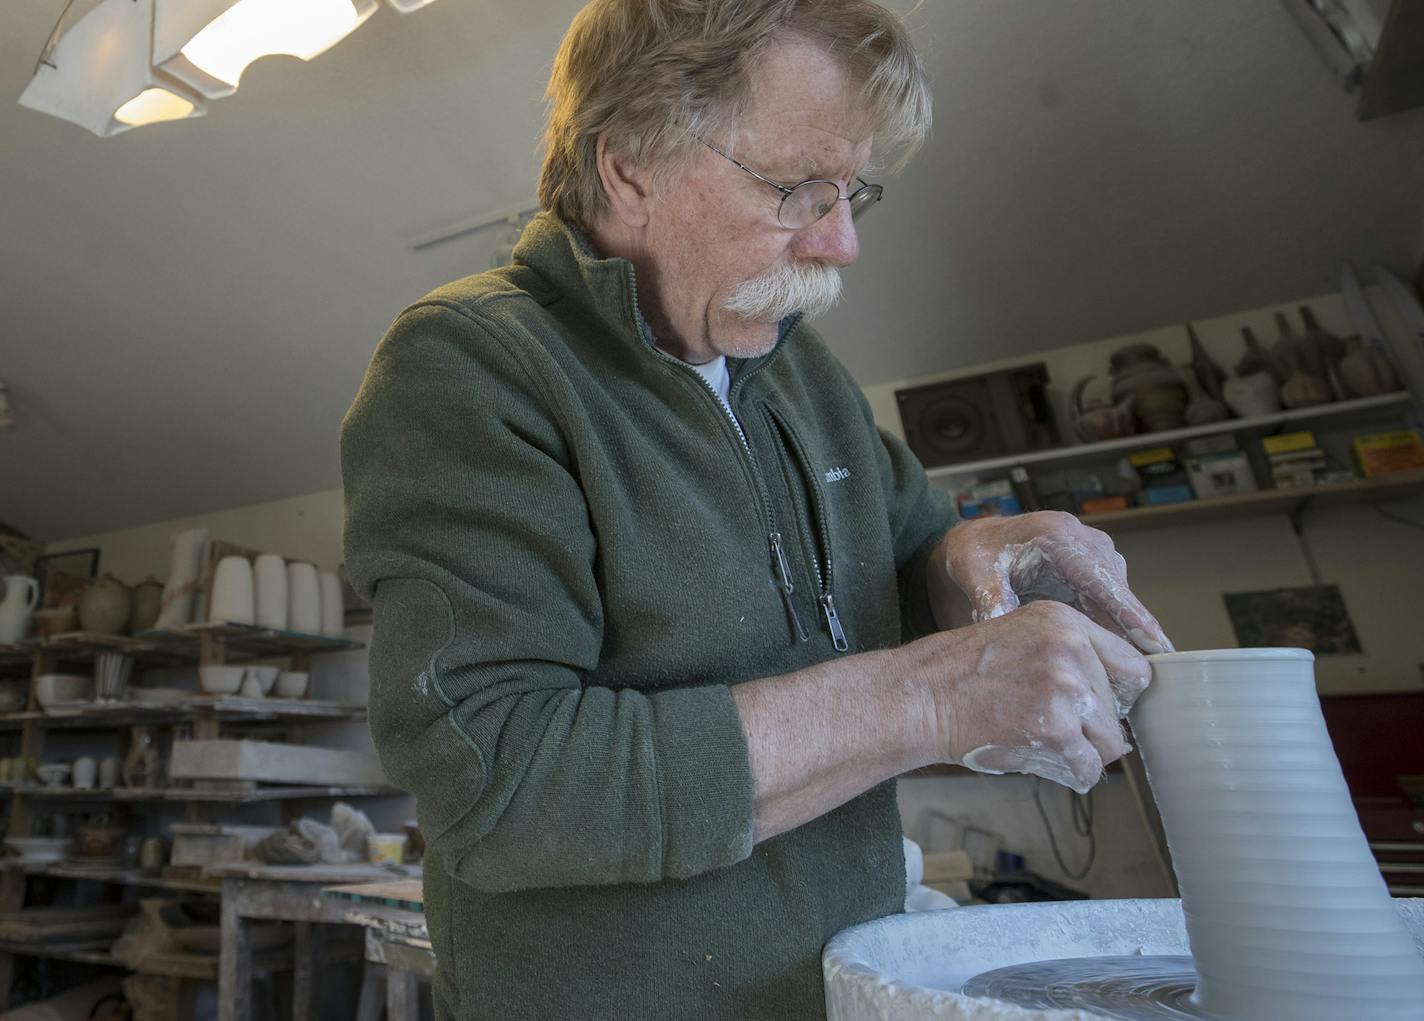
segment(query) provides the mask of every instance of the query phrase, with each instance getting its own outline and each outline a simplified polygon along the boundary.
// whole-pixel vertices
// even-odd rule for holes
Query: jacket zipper
[[[768,534],[773,578],[787,612],[790,627],[796,639],[803,643],[809,640],[809,634],[794,600],[795,585],[783,547],[782,535],[777,526],[769,493],[741,424],[710,382],[693,368],[653,346],[652,351],[666,363],[675,369],[693,376],[718,407],[719,415],[730,423],[739,441],[760,500]]]
[[[693,368],[659,349],[646,327],[638,307],[636,281],[630,272],[626,278],[629,291],[630,307],[635,333],[643,337],[653,353],[672,369],[695,376],[701,390],[710,395],[719,410],[721,417],[728,421],[735,432],[746,459],[744,468],[751,475],[754,487],[760,500],[770,548],[774,581],[781,595],[793,633],[800,642],[807,642],[809,636],[794,600],[795,587],[782,546],[782,537],[777,527],[770,495],[742,426],[731,408],[731,400],[745,382],[775,357],[775,351],[750,370],[741,374],[729,387],[728,399],[725,403],[710,382]],[[783,331],[782,340],[793,331],[800,321],[799,312]]]
[[[833,559],[824,496],[805,449],[799,437],[780,411],[768,402],[763,405],[790,452],[806,487],[811,508],[815,544],[820,553],[820,558],[813,551],[811,558],[818,588],[818,600],[837,652],[847,652],[849,646],[842,623],[834,605],[833,590]]]

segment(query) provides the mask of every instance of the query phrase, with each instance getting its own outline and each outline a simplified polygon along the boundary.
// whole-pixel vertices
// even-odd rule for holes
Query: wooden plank
[[[384,784],[386,779],[377,757],[371,753],[343,749],[325,748],[249,740],[219,740],[182,741],[174,743],[168,772],[172,778],[195,779],[249,780],[277,783],[308,784]]]
[[[270,865],[254,861],[231,863],[219,863],[203,868],[202,874],[207,877],[275,882],[290,882],[332,884],[352,884],[391,878],[391,872],[381,866],[363,864],[341,865]],[[419,873],[419,866],[407,866],[408,871]]]
[[[119,904],[82,907],[28,907],[15,911],[0,913],[0,940],[14,944],[44,942],[76,942],[116,937],[136,910],[136,906]]]
[[[251,991],[252,953],[250,931],[245,919],[240,915],[237,898],[224,896],[222,900],[221,919],[221,949],[219,961],[219,1021],[251,1021]]]
[[[388,962],[387,977],[387,1021],[419,1021],[418,996],[418,983],[415,975],[408,971],[392,966]]]
[[[294,969],[292,1017],[294,1021],[313,1021],[317,1016],[320,999],[317,993],[324,956],[325,926],[316,922],[300,921],[295,923]]]
[[[423,882],[417,879],[382,881],[360,884],[329,887],[322,892],[327,895],[350,900],[354,903],[399,908],[411,911],[423,911]]]

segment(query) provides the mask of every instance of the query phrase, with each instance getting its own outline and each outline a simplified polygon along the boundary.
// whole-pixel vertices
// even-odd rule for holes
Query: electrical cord
[[[1053,855],[1060,870],[1072,881],[1084,879],[1094,865],[1096,856],[1096,838],[1094,826],[1093,790],[1081,796],[1070,791],[1073,830],[1078,836],[1086,838],[1088,842],[1086,860],[1081,870],[1075,872],[1068,867],[1061,852],[1054,829],[1041,796],[1041,791],[1044,781],[1035,777],[1034,800],[1048,836]]]
[[[1385,519],[1398,524],[1420,530],[1424,530],[1424,524],[1388,510],[1378,504],[1373,507],[1376,514]]]

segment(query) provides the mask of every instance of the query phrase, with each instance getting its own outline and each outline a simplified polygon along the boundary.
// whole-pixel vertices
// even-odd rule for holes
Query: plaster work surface
[[[829,943],[822,958],[829,1021],[1092,1021],[1104,1018],[1171,1018],[1172,1013],[1113,1014],[1110,1007],[1024,1006],[963,994],[965,985],[985,973],[1016,966],[1075,959],[1112,958],[1175,958],[1178,966],[1191,960],[1180,900],[1087,901],[983,906],[883,918],[842,932]],[[1424,955],[1424,899],[1400,900],[1394,904],[1412,935],[1416,947]],[[1087,973],[1099,968],[1098,961],[1082,964]],[[1100,971],[1096,986],[1108,985]]]

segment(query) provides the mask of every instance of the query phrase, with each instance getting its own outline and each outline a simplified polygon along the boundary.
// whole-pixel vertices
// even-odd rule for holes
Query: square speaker
[[[1059,446],[1060,439],[1046,392],[1048,372],[1042,363],[975,377],[959,379],[896,391],[895,395],[907,443],[926,469]]]

